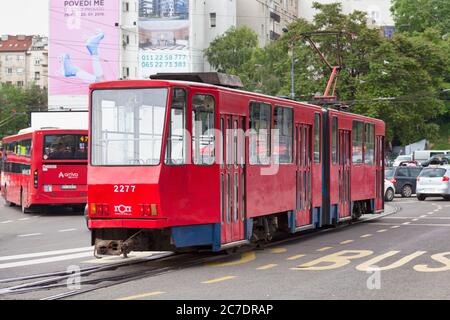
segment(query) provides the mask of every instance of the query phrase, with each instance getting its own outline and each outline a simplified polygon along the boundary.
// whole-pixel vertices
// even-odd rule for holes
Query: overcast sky
[[[0,12],[0,35],[8,34],[13,35],[20,34],[33,35],[31,34],[48,35],[48,0],[3,0]]]

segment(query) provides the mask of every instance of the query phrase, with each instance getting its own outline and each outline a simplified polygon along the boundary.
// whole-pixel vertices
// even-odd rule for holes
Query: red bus
[[[28,213],[40,207],[50,205],[60,205],[69,206],[76,210],[82,210],[87,202],[87,166],[88,144],[88,130],[71,130],[51,129],[35,130],[27,129],[22,131],[17,135],[3,138],[3,147],[1,178],[0,182],[2,195],[9,206],[17,205],[21,207],[23,213]]]
[[[131,251],[173,251],[196,248],[220,251],[260,241],[270,241],[275,234],[284,233],[291,234],[356,219],[365,214],[383,213],[385,123],[379,120],[299,102],[209,84],[160,79],[162,80],[119,81],[91,84],[90,121],[90,150],[88,176],[88,225],[92,232],[92,243],[99,255],[113,255],[126,254]],[[279,145],[275,144],[273,130],[279,131]]]

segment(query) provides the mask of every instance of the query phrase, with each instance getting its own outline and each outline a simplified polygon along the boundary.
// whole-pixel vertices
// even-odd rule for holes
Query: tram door
[[[245,177],[245,152],[246,148],[245,141],[245,117],[230,115],[221,115],[221,128],[223,147],[221,166],[221,202],[222,244],[237,242],[245,239],[245,230],[244,225],[246,213],[246,207],[245,188],[246,184]]]
[[[312,194],[311,190],[312,184],[311,175],[312,171],[311,138],[312,127],[310,125],[300,124],[296,124],[296,203],[296,221],[297,227],[307,226],[312,224]]]
[[[347,218],[351,216],[351,187],[350,189],[351,183],[351,146],[350,131],[344,130],[339,130],[339,218],[343,219]]]
[[[384,140],[383,136],[377,136],[376,139],[376,151],[375,149],[376,155],[376,196],[375,211],[383,210],[384,206]]]

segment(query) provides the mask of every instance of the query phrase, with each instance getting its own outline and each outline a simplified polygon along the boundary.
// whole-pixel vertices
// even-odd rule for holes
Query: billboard
[[[87,95],[89,84],[102,81],[117,80],[119,76],[120,32],[118,25],[120,11],[119,0],[50,0],[50,28],[49,51],[49,96],[66,95]]]
[[[139,0],[139,54],[140,72],[141,78],[148,78],[151,74],[170,72],[189,72],[189,35],[190,31],[189,8],[189,0]]]

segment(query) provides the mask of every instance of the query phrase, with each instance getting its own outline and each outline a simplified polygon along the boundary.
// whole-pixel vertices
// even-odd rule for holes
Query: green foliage
[[[387,136],[389,141],[398,140],[406,144],[425,138],[433,140],[439,139],[440,134],[438,122],[450,108],[439,96],[442,90],[449,87],[449,51],[449,40],[442,37],[440,27],[430,28],[421,33],[396,34],[392,40],[385,39],[380,30],[367,27],[366,13],[356,11],[348,15],[342,14],[341,4],[335,3],[326,5],[314,3],[314,8],[319,11],[312,23],[300,19],[288,26],[289,32],[263,48],[257,48],[257,35],[246,29],[233,29],[212,43],[206,54],[211,64],[220,71],[239,75],[243,81],[246,90],[273,95],[291,96],[291,80],[292,52],[294,52],[295,68],[295,95],[297,100],[310,101],[315,95],[323,93],[331,72],[313,49],[302,40],[301,33],[313,31],[342,31],[355,36],[341,39],[343,69],[339,76],[337,91],[338,97],[349,104],[352,112],[379,118],[387,123]],[[315,39],[329,62],[334,65],[337,61],[336,37],[322,36]]]
[[[47,107],[47,94],[46,90],[43,90],[36,86],[32,86],[25,88],[20,88],[10,85],[0,85],[0,139],[6,136],[15,134],[20,130],[27,127],[29,124],[29,113],[32,111],[37,111],[39,110],[44,111]]]
[[[449,33],[450,19],[450,6],[448,0],[393,0],[391,10],[393,14],[397,29],[401,31],[414,32],[423,32],[428,28],[432,27],[438,29],[441,35]]]

